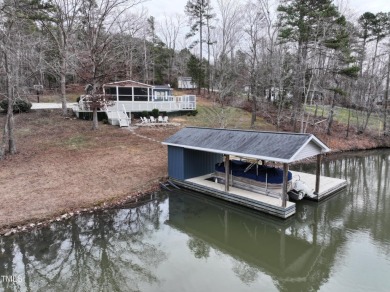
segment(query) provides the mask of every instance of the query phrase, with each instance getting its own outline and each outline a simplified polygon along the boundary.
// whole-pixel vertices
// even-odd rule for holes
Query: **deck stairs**
[[[112,124],[116,124],[120,126],[121,127],[129,127],[131,120],[127,114],[124,105],[122,110],[106,110],[106,112],[109,122],[110,120]]]

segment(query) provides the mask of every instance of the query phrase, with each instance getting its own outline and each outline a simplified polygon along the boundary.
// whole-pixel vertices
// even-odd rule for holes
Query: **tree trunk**
[[[292,111],[291,122],[293,125],[293,131],[296,132],[297,130],[297,119],[301,110],[302,102],[302,91],[305,74],[303,67],[305,60],[305,55],[303,47],[305,44],[299,43],[296,64],[296,68],[294,76],[293,96],[292,103]]]
[[[304,89],[304,101],[303,106],[301,109],[301,118],[300,133],[304,133],[306,132],[307,122],[305,127],[305,124],[304,126],[305,121],[305,117],[307,102],[308,96],[310,89],[313,77],[313,73],[310,78],[309,83],[307,89],[308,90]],[[309,116],[308,117],[309,119]]]
[[[97,130],[98,128],[98,117],[97,110],[96,106],[93,110],[93,123],[92,130]]]
[[[334,108],[336,96],[336,94],[337,96],[336,91],[333,96],[331,104],[331,108],[329,112],[328,123],[327,131],[327,135],[330,135],[331,133],[331,129],[333,121]]]
[[[349,135],[350,123],[351,110],[349,107],[348,112],[348,117],[347,128],[346,137],[347,139]]]
[[[146,41],[146,37],[145,35],[144,42],[144,83],[148,83],[149,76],[148,72],[149,68],[148,70],[147,55],[147,50]]]
[[[14,122],[13,107],[14,99],[12,96],[8,98],[8,109],[7,113],[8,127],[8,135],[9,153],[12,155],[16,153],[17,152],[15,139],[14,132]]]
[[[4,159],[6,151],[7,142],[8,138],[8,122],[9,120],[7,115],[5,122],[4,129],[3,127],[3,132],[2,143],[0,147],[0,160]]]
[[[17,150],[14,135],[14,118],[13,113],[14,95],[11,77],[12,74],[11,71],[7,53],[5,51],[4,56],[4,64],[6,72],[6,86],[8,103],[7,114],[3,132],[3,136],[2,143],[0,149],[0,159],[4,158],[6,151],[7,143],[8,145],[8,149],[10,154],[15,154]]]
[[[62,109],[62,115],[66,116],[67,114],[67,109],[66,90],[66,56],[62,55],[66,53],[62,52],[61,55],[61,60],[60,79],[60,89],[61,93]]]
[[[252,94],[252,104],[253,102],[252,109],[251,124],[251,128],[254,128],[256,120],[257,107],[256,100],[256,94]]]
[[[390,55],[389,53],[388,60],[387,76],[386,81],[386,89],[384,98],[383,103],[383,109],[384,113],[383,118],[383,134],[385,135],[389,134],[387,132],[387,107],[389,98],[389,92],[390,74]]]
[[[199,20],[199,29],[200,53],[200,58],[198,74],[198,83],[199,81],[198,88],[198,95],[202,94],[201,93],[201,87],[202,65],[202,47],[203,39],[202,41],[203,33],[202,35],[203,23],[203,15],[204,14],[200,13]]]

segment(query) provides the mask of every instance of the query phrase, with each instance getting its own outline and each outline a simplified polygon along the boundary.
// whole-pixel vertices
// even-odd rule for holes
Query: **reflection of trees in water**
[[[22,283],[14,283],[12,287],[17,289],[17,284],[29,291],[138,291],[138,283],[151,283],[159,281],[152,270],[162,262],[166,257],[165,253],[159,249],[158,245],[150,243],[148,239],[153,231],[159,228],[160,207],[158,202],[154,201],[136,208],[118,210],[97,214],[85,215],[75,218],[64,224],[56,224],[51,227],[26,234],[18,235],[0,242],[0,275],[18,275],[22,277]],[[23,270],[23,276],[19,272]],[[5,282],[1,283],[5,288]]]
[[[194,254],[195,258],[201,259],[202,258],[207,259],[210,255],[210,246],[202,240],[197,238],[190,238],[187,244],[192,253]]]
[[[248,285],[256,280],[257,280],[259,271],[258,269],[249,265],[245,262],[241,261],[235,261],[233,265],[233,271],[242,282]]]
[[[369,156],[345,158],[337,167],[340,171],[344,172],[348,179],[347,196],[341,196],[337,200],[341,209],[340,215],[343,219],[344,224],[347,228],[355,230],[361,230],[365,232],[369,232],[372,238],[376,240],[380,247],[384,247],[383,244],[390,241],[390,228],[388,228],[388,222],[390,222],[390,195],[389,188],[390,184],[389,175],[390,160],[388,151],[383,151]]]
[[[311,260],[313,266],[308,273],[296,278],[286,278],[274,277],[280,291],[304,291],[317,290],[329,279],[336,256],[339,260],[347,252],[345,249],[348,238],[347,234],[356,231],[362,231],[369,234],[378,248],[388,255],[390,252],[388,244],[390,240],[390,229],[387,224],[390,220],[390,187],[389,172],[390,162],[389,151],[378,151],[380,152],[357,156],[349,156],[339,160],[325,161],[322,166],[322,175],[341,178],[346,178],[348,182],[346,190],[326,201],[318,204],[302,202],[297,205],[297,213],[291,226],[287,229],[288,233],[309,241],[312,237],[312,242],[321,248]],[[311,172],[315,170],[312,165],[300,166],[300,170]],[[301,212],[306,213],[301,216]]]
[[[346,190],[327,201],[321,204],[316,208],[318,232],[329,234],[330,231],[335,232],[337,228],[355,230],[361,230],[365,232],[369,232],[373,239],[375,239],[381,248],[388,249],[388,243],[390,240],[390,228],[388,228],[388,222],[390,222],[390,151],[383,150],[372,152],[364,152],[360,154],[347,155],[342,159],[327,161],[322,164],[322,175],[347,179],[348,184]],[[314,172],[313,165],[303,165],[298,167],[304,171]],[[335,228],[336,221],[340,223],[343,227]]]
[[[319,203],[302,202],[297,205],[297,215],[284,225],[277,228],[261,219],[249,226],[248,220],[254,220],[252,214],[246,218],[239,215],[223,217],[228,212],[211,210],[208,218],[215,218],[218,213],[222,225],[215,228],[217,232],[225,229],[230,222],[230,238],[226,232],[211,233],[206,237],[199,238],[195,235],[214,231],[210,226],[204,231],[204,222],[212,222],[204,220],[205,204],[191,204],[182,197],[176,200],[176,208],[169,212],[172,220],[176,217],[179,227],[185,230],[190,216],[203,219],[199,222],[200,229],[196,231],[197,221],[193,219],[195,232],[187,242],[188,247],[196,258],[205,259],[211,256],[211,247],[215,253],[221,252],[233,256],[233,271],[242,282],[248,285],[256,281],[260,273],[269,274],[280,291],[317,291],[329,279],[336,259],[342,258],[349,239],[347,235],[358,231],[369,233],[375,244],[384,254],[389,255],[390,229],[387,224],[390,220],[390,160],[388,151],[366,156],[351,156],[340,160],[325,162],[322,168],[323,175],[349,179],[347,189],[329,200]],[[72,220],[65,224],[59,224],[49,228],[11,238],[0,238],[0,275],[22,275],[23,282],[10,285],[0,281],[0,290],[11,291],[19,290],[34,291],[126,291],[137,290],[141,282],[158,283],[154,270],[166,257],[165,253],[149,239],[161,223],[159,202],[155,201],[130,210],[119,210],[102,214],[81,216]],[[280,253],[275,255],[275,261],[269,261],[266,266],[263,261],[270,258],[265,254],[260,254],[260,260],[251,262],[247,257],[242,258],[231,248],[232,240],[238,232],[234,231],[238,219],[248,224],[248,239],[252,237],[252,229],[260,226],[265,239],[271,239],[263,242],[264,247],[257,243],[259,248],[266,248],[272,243],[280,246]],[[299,254],[300,241],[293,246],[287,242],[289,238],[300,239],[314,252]],[[215,203],[214,209],[221,209],[220,205]],[[282,245],[282,237],[287,241]]]

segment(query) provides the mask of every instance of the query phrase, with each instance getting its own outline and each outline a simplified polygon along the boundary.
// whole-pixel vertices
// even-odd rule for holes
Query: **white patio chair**
[[[150,116],[150,122],[152,123],[156,123],[156,119],[152,116]]]
[[[164,121],[162,116],[158,116],[158,121],[159,123],[163,123]]]
[[[168,116],[164,116],[163,118],[163,122],[168,123]]]

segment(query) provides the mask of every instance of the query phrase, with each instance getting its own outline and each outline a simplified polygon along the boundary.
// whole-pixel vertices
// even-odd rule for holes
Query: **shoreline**
[[[7,237],[19,233],[28,232],[37,229],[47,227],[51,224],[57,222],[65,221],[79,215],[95,213],[117,208],[129,205],[133,205],[142,202],[144,198],[150,196],[154,193],[160,191],[160,185],[159,183],[168,179],[165,177],[161,177],[149,187],[142,191],[135,191],[123,197],[112,198],[102,202],[96,202],[91,205],[93,206],[88,206],[73,208],[69,210],[55,213],[42,218],[29,219],[13,224],[2,226],[0,226],[0,237],[3,236]]]
[[[140,127],[131,131],[103,124],[99,124],[99,131],[92,131],[90,122],[58,115],[58,110],[41,110],[15,116],[17,127],[16,131],[18,150],[18,154],[11,156],[0,162],[0,167],[5,170],[0,175],[2,205],[0,207],[0,236],[13,234],[47,226],[55,221],[62,221],[83,213],[97,212],[130,204],[147,197],[152,193],[160,189],[159,183],[167,180],[167,148],[159,143],[177,131],[178,128]],[[334,135],[318,137],[333,150],[325,155],[323,159],[332,159],[367,151],[390,149],[390,139],[386,137],[371,138],[367,136],[354,136],[347,140]],[[299,162],[304,164],[314,162],[310,159]],[[0,115],[0,122],[6,117]]]
[[[64,221],[83,214],[100,212],[125,206],[134,207],[130,206],[141,202],[146,198],[161,190],[160,183],[166,181],[169,177],[163,176],[155,179],[151,185],[140,191],[135,191],[128,194],[128,195],[116,197],[101,202],[97,201],[90,206],[78,207],[65,211],[52,214],[43,218],[38,218],[28,219],[24,221],[13,224],[2,226],[0,226],[0,237],[3,236],[7,237],[18,233],[29,232],[33,230],[50,226],[52,223]],[[378,151],[390,149],[390,147],[376,147],[376,148],[352,150],[347,150],[331,152],[324,157],[324,159],[330,159],[330,160],[339,158],[342,154],[351,155],[356,155],[360,152]],[[301,163],[312,163],[311,159]]]

